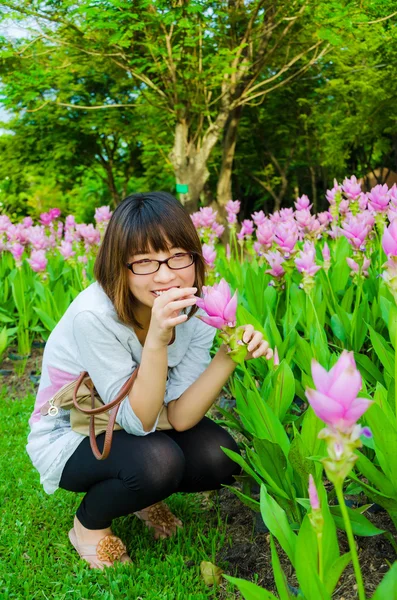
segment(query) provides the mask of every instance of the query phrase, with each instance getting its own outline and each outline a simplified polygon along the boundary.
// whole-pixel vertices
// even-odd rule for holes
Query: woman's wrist
[[[226,344],[222,343],[219,348],[216,354],[218,356],[224,359],[225,363],[229,365],[231,368],[233,365],[234,369],[237,366],[235,362],[230,356],[228,352],[228,348]]]

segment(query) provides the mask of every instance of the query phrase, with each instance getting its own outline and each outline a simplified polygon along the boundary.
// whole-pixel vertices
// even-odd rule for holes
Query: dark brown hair
[[[130,256],[140,253],[159,252],[169,252],[167,238],[172,247],[179,247],[195,253],[195,280],[194,285],[197,289],[197,295],[201,295],[202,288],[205,278],[205,264],[202,253],[201,243],[190,216],[180,203],[170,194],[165,192],[133,193],[122,201],[115,210],[110,220],[96,259],[94,267],[95,278],[113,303],[117,314],[121,322],[142,329],[142,326],[136,318],[134,312],[135,299],[128,285],[128,270],[126,266]],[[195,304],[188,313],[188,320],[197,312],[198,308]]]

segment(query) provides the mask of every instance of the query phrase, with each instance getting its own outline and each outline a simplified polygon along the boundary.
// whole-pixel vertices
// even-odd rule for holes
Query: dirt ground
[[[209,512],[209,528],[216,522],[216,513],[218,509],[222,520],[227,521],[227,530],[230,543],[225,545],[216,555],[216,564],[227,574],[257,582],[261,586],[276,593],[271,565],[271,553],[268,533],[262,531],[263,525],[260,516],[246,506],[228,489],[223,489],[217,493],[203,496],[203,509]],[[383,535],[371,537],[357,537],[356,539],[367,595],[371,597],[382,578],[397,557],[391,544]],[[23,397],[28,393],[35,395],[38,386],[43,348],[33,348],[30,357],[26,359],[25,371],[21,375],[22,362],[6,356],[0,366],[0,387],[6,386],[11,396],[16,400]],[[354,600],[358,599],[352,565],[350,564],[344,572],[335,590],[334,600]],[[392,532],[397,543],[397,533],[390,518],[386,512],[371,513],[367,511],[366,516],[376,527]],[[283,551],[278,547],[281,563],[292,591],[298,592],[298,586],[292,566]],[[343,532],[338,532],[341,552],[348,552],[347,538]],[[223,395],[219,402],[224,408],[231,400]],[[219,600],[231,600],[220,590]],[[214,407],[214,414],[217,418],[221,416]],[[16,349],[10,349],[11,356],[15,356]],[[236,590],[235,598],[241,597]]]

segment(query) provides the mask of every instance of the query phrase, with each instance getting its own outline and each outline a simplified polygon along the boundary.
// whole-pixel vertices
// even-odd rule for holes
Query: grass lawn
[[[147,528],[135,517],[131,516],[115,520],[113,526],[115,534],[122,538],[133,561],[132,565],[121,565],[102,571],[90,570],[78,556],[68,539],[67,533],[72,526],[74,513],[82,496],[61,490],[50,496],[45,493],[39,483],[39,476],[33,467],[25,450],[29,418],[34,402],[34,395],[29,395],[22,400],[10,401],[10,393],[4,386],[0,393],[0,596],[1,600],[16,599],[34,599],[81,600],[85,599],[174,600],[217,598],[237,598],[236,589],[225,581],[220,588],[210,588],[203,583],[200,573],[200,563],[204,560],[214,562],[217,551],[228,542],[225,524],[201,507],[199,495],[174,495],[168,502],[184,523],[184,528],[173,539],[155,542]]]

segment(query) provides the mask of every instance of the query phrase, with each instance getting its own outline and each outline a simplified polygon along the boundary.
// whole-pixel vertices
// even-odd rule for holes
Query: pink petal
[[[350,405],[348,409],[343,416],[344,421],[350,424],[350,426],[356,423],[359,418],[360,418],[373,402],[373,401],[363,398],[356,398]]]
[[[306,392],[306,396],[316,415],[327,424],[332,425],[344,416],[343,407],[332,399],[315,390],[307,389]]]
[[[223,316],[223,312],[226,304],[224,296],[217,290],[211,289],[213,290],[209,290],[204,299],[205,305],[204,310],[211,316]]]
[[[227,302],[230,301],[231,297],[231,293],[229,284],[223,279],[221,279],[221,280],[217,286],[217,291],[219,291],[225,298]]]
[[[327,394],[342,405],[347,410],[351,404],[355,399],[362,386],[362,380],[361,375],[358,370],[349,367],[343,371],[337,379],[334,379],[332,384]]]
[[[237,290],[225,308],[223,314],[225,320],[229,322],[230,321],[234,321],[236,320],[237,300]]]
[[[327,393],[330,386],[331,386],[332,380],[328,373],[317,361],[313,359],[312,362],[311,368],[313,381],[317,390],[325,394]]]
[[[213,327],[220,329],[225,326],[226,322],[221,317],[217,317],[205,316],[197,315],[198,318],[207,324]]]
[[[338,359],[336,363],[329,372],[330,375],[333,380],[339,377],[339,376],[344,370],[350,366],[356,369],[353,352],[349,352],[344,350]]]

